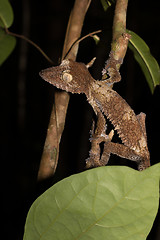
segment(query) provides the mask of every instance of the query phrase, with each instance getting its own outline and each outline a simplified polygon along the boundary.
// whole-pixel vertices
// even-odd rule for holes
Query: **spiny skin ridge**
[[[135,140],[133,144],[132,141],[128,141],[131,139],[131,140],[134,138],[130,138],[130,137],[132,133],[131,131],[133,130],[131,129],[127,126],[121,121],[116,120],[118,121],[116,121],[114,117],[114,120],[111,114],[108,114],[108,118],[111,122],[116,130],[119,136],[124,144],[130,147],[135,147]],[[137,133],[137,137],[139,138],[142,136],[140,135],[139,137]],[[123,134],[121,133],[125,133],[125,135]]]
[[[139,142],[144,136],[142,129],[139,123],[135,114],[128,104],[121,96],[117,94],[114,90],[110,89],[106,86],[106,95],[103,94],[102,91],[104,92],[104,85],[102,88],[102,83],[100,83],[100,88],[96,91],[92,91],[93,97],[93,98],[97,100],[96,102],[102,103],[101,104],[101,110],[106,117],[110,120],[122,141],[123,144],[127,146],[138,152],[139,152],[141,148],[139,144]]]
[[[113,125],[118,134],[122,141],[122,143],[127,144],[125,145],[130,145],[129,142],[128,142],[126,137],[123,133],[121,128],[120,127],[120,122],[119,121],[115,121],[111,116],[111,114],[108,114],[107,118],[109,119],[109,120]]]

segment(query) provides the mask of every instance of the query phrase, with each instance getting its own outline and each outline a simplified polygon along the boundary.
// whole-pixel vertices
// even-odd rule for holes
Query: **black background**
[[[0,67],[0,80],[1,115],[0,120],[1,130],[1,152],[0,150],[2,181],[1,180],[3,202],[2,209],[2,222],[4,223],[5,239],[14,239],[18,240],[22,239],[25,220],[29,208],[34,200],[51,185],[69,175],[82,171],[87,157],[90,145],[88,140],[93,113],[84,95],[71,95],[67,116],[66,125],[63,135],[60,147],[60,157],[57,171],[52,180],[37,184],[37,174],[42,152],[52,105],[54,101],[54,92],[56,89],[41,79],[38,74],[40,70],[50,66],[40,53],[32,46],[22,40],[17,39],[17,44],[14,51],[4,64]],[[14,23],[10,30],[16,33],[24,34],[39,45],[52,59],[55,65],[59,64],[64,40],[67,23],[74,1],[70,1],[60,0],[56,1],[50,0],[36,0],[32,1],[22,0],[10,1],[14,11]],[[157,86],[153,95],[151,93],[139,65],[136,63],[130,50],[128,50],[122,68],[121,66],[122,81],[116,84],[114,88],[130,104],[137,114],[142,111],[147,115],[146,121],[148,140],[148,144],[151,156],[151,165],[160,161],[159,152],[160,120],[160,90]],[[108,56],[110,48],[113,12],[114,8],[111,7],[105,14],[101,5],[100,0],[93,0],[85,19],[82,36],[99,29],[103,30],[100,35],[101,41],[97,46],[91,38],[89,38],[81,42],[77,60],[86,63],[96,56],[97,60],[91,70],[92,75],[98,80],[101,76],[101,71]],[[159,27],[160,23],[159,8],[160,6],[159,1],[150,2],[135,0],[130,0],[129,3],[127,17],[127,28],[139,34],[146,42],[149,46],[152,54],[159,62],[160,49],[159,45],[160,41]],[[158,215],[148,239],[156,240],[160,240],[160,230],[159,225],[160,217]],[[123,161],[116,157],[112,157],[109,164],[121,164],[136,167],[128,161]]]

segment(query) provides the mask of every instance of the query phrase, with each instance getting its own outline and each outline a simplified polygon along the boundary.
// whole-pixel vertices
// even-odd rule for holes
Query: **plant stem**
[[[113,23],[113,41],[114,41],[121,35],[126,32],[126,14],[127,10],[128,0],[117,0],[116,2],[114,18]]]
[[[128,42],[131,36],[127,33],[126,32],[126,15],[128,3],[128,0],[117,0],[116,2],[114,18],[113,23],[113,33],[111,47],[111,51],[108,59],[105,65],[105,67],[102,71],[102,79],[107,79],[105,78],[109,76],[113,79],[115,76],[116,73],[116,81],[120,81],[121,79],[121,77],[119,73],[119,70],[125,56],[127,50],[128,44]],[[108,74],[107,76],[106,74],[107,72]]]
[[[128,41],[130,37],[131,36],[127,33],[126,32],[126,17],[128,2],[128,0],[117,0],[116,2],[114,18],[113,23],[113,34],[112,39],[111,50],[113,54],[114,59],[118,61],[120,60],[122,61],[126,53],[126,52],[128,45]]]
[[[69,100],[69,94],[66,92],[55,92],[55,103],[53,106],[47,134],[44,148],[40,164],[38,175],[38,181],[52,177],[54,174],[57,166],[59,154],[59,145],[62,134],[64,129],[65,121]],[[92,0],[75,0],[75,3],[72,12],[71,12],[67,28],[65,39],[62,56],[62,61],[67,53],[68,53],[67,58],[71,59],[75,61],[76,59],[79,43],[75,44],[74,43],[79,39],[83,25],[85,15]],[[71,47],[74,44],[74,46],[72,48]],[[55,154],[53,154],[53,150]],[[69,53],[68,52],[71,48]]]

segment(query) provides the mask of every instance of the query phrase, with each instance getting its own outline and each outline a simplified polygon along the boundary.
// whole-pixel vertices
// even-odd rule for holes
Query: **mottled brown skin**
[[[90,153],[90,157],[86,163],[87,167],[94,167],[106,165],[109,159],[111,153],[115,154],[121,157],[129,159],[138,163],[138,169],[142,170],[150,166],[150,157],[147,145],[147,141],[145,125],[145,114],[141,113],[136,116],[134,112],[124,99],[115,91],[109,86],[112,81],[112,77],[103,81],[94,80],[86,67],[84,63],[79,63],[69,60],[64,60],[60,65],[56,67],[52,67],[41,71],[40,75],[43,79],[57,87],[68,92],[75,93],[85,93],[88,101],[93,108],[98,118],[96,128],[91,139],[92,145]],[[110,120],[122,141],[122,144],[111,142],[113,134],[113,132],[106,136],[106,121],[104,115]],[[100,158],[100,148],[99,144],[102,142],[105,142],[102,156]],[[117,79],[119,76],[117,73]]]

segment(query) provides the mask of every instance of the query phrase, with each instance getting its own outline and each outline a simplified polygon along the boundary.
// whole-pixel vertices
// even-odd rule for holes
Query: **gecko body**
[[[108,80],[109,84],[107,84],[107,80],[98,81],[93,78],[89,72],[85,64],[72,61],[73,60],[63,60],[61,64],[56,67],[52,67],[41,71],[40,76],[45,80],[60,89],[73,93],[84,93],[86,96],[88,101],[91,105],[93,107],[94,111],[98,118],[97,123],[97,127],[94,133],[92,141],[93,148],[90,152],[90,157],[87,161],[87,167],[93,167],[106,165],[109,159],[111,153],[115,154],[124,158],[129,159],[138,163],[138,169],[142,170],[150,166],[150,157],[147,145],[147,139],[145,125],[145,114],[141,113],[137,116],[125,100],[115,91],[110,87],[110,83],[112,79]],[[110,121],[113,125],[119,136],[123,144],[114,143],[110,141],[105,133],[106,129],[106,121],[104,116],[106,116]],[[97,154],[97,150],[101,142],[105,142],[104,155],[102,153],[102,159],[100,159],[100,150]]]

